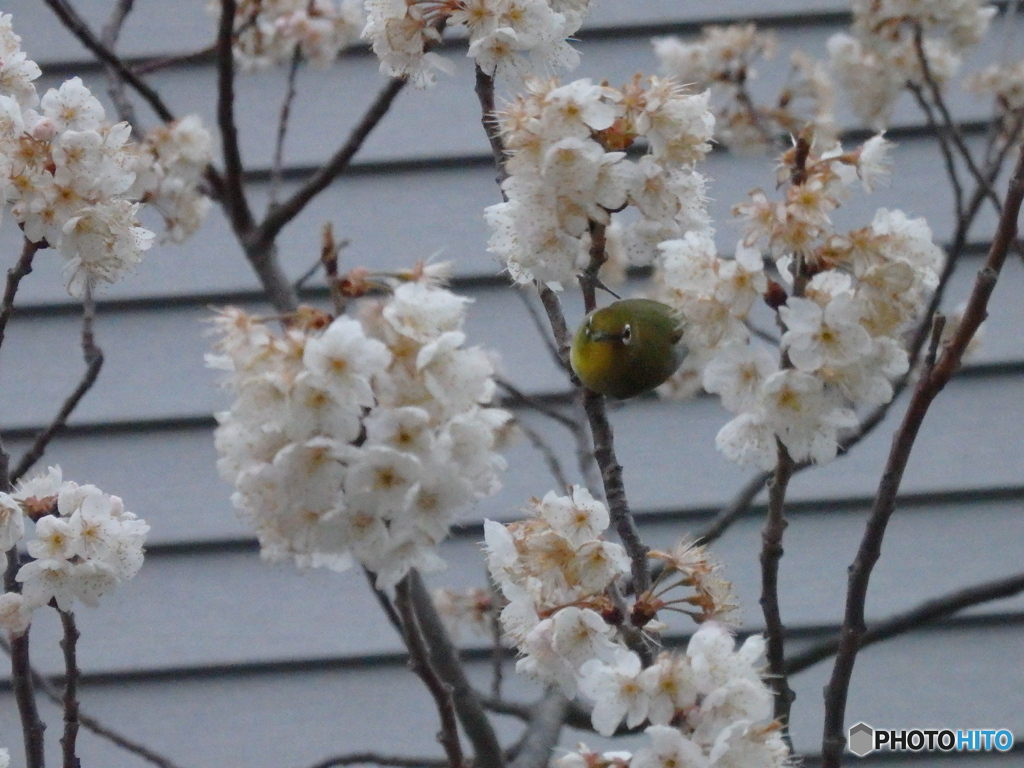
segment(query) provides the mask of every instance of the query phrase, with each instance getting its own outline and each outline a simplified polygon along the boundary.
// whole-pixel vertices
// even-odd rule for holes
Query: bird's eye
[[[623,344],[629,344],[631,341],[632,333],[630,324],[625,324],[621,336]]]

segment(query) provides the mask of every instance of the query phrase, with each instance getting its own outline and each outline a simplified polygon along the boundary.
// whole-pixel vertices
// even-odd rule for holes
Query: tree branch
[[[971,586],[928,600],[905,612],[894,615],[875,624],[861,636],[858,649],[901,635],[936,620],[956,613],[966,608],[1013,596],[1024,592],[1024,573]],[[836,636],[792,656],[787,660],[786,671],[791,675],[798,673],[836,654],[840,646],[842,636]]]
[[[72,612],[58,609],[64,636],[60,642],[64,657],[65,665],[64,692],[62,701],[63,707],[64,732],[60,742],[62,746],[63,768],[80,768],[76,752],[77,737],[79,726],[79,703],[77,697],[77,690],[80,674],[77,662],[77,642],[80,636]]]
[[[68,419],[84,396],[96,382],[104,361],[103,351],[94,343],[93,325],[95,314],[95,305],[91,292],[91,287],[87,286],[83,304],[81,343],[86,369],[77,386],[64,402],[56,415],[49,425],[38,434],[29,449],[24,453],[11,475],[11,484],[18,482],[44,454],[47,447],[52,440],[65,426]]]
[[[46,726],[39,717],[35,696],[30,657],[29,635],[31,626],[22,634],[11,637],[8,650],[11,660],[12,685],[22,727],[26,760],[26,768],[44,768],[45,759],[43,735]],[[4,576],[4,584],[6,592],[20,592],[20,584],[15,579],[21,564],[19,551],[16,544],[7,553],[7,566]],[[11,487],[7,477],[6,453],[2,457],[2,478],[4,490],[9,492]]]
[[[1024,195],[1024,150],[1022,148],[1009,188],[997,230],[985,265],[979,272],[961,322],[934,365],[925,367],[918,382],[901,425],[897,431],[857,555],[850,569],[845,613],[833,672],[825,693],[825,723],[822,748],[823,768],[838,768],[845,743],[843,724],[850,680],[861,639],[865,632],[864,609],[871,572],[881,553],[881,547],[887,525],[895,506],[895,499],[918,432],[931,404],[959,366],[963,353],[987,314],[987,305],[1010,247],[1014,243],[1017,232],[1017,220]]]
[[[114,68],[118,75],[131,85],[164,122],[172,122],[175,118],[157,92],[147,84],[126,66],[122,60],[100,41],[67,0],[44,0],[70,32],[89,50],[99,59]]]
[[[494,90],[494,80],[477,65],[475,69],[475,92],[481,107],[481,122],[492,150],[497,171],[496,181],[500,189],[509,175],[506,169],[508,157],[501,138],[499,125],[496,112]]]
[[[81,725],[99,736],[161,768],[179,768],[173,761],[132,740],[102,724],[98,720],[79,709],[79,720]],[[54,704],[61,706],[63,701],[63,694],[56,689],[45,676],[34,669],[30,669],[30,674],[36,688]],[[12,655],[11,645],[5,640],[0,637],[0,647],[7,655]]]
[[[168,123],[175,121],[175,117],[156,91],[125,65],[119,57],[100,41],[67,0],[44,0],[70,32],[89,50],[100,60],[112,67],[114,71],[140,95],[163,122]],[[203,173],[210,187],[212,195],[219,200],[223,200],[223,180],[219,173],[212,165],[208,165]]]
[[[546,768],[553,750],[558,743],[569,702],[560,691],[552,690],[542,700],[533,706],[526,730],[515,759],[509,764],[509,768]]]
[[[120,119],[137,128],[138,124],[133,105],[126,95],[124,79],[115,67],[109,63],[105,63],[105,68],[108,79],[108,93],[115,107]],[[113,52],[116,47],[123,26],[134,6],[134,0],[117,0],[107,23],[102,30],[101,42],[104,47]]]
[[[21,281],[26,276],[32,271],[32,262],[36,252],[41,248],[40,244],[31,242],[25,238],[21,255],[15,266],[8,270],[4,294],[0,306],[0,348],[4,342],[6,327],[13,312],[15,297]]]
[[[273,208],[253,234],[253,246],[264,245],[272,241],[286,224],[298,215],[308,202],[323,190],[346,169],[353,157],[390,108],[391,104],[408,82],[403,78],[392,78],[382,89],[361,120],[353,130],[346,142],[330,159],[327,163],[287,200],[280,205]]]
[[[929,126],[937,137],[947,171],[947,175],[953,188],[955,209],[958,219],[962,218],[964,214],[963,199],[963,189],[955,163],[949,137],[950,130],[948,126],[940,124],[936,118],[931,106],[926,99],[920,86],[913,83],[908,83],[908,87],[926,117]]]
[[[923,31],[920,25],[916,25],[914,31],[914,37],[915,47],[925,82],[940,113],[953,143],[959,151],[969,171],[977,183],[984,191],[985,196],[991,200],[996,211],[1001,213],[1001,203],[998,196],[978,167],[966,144],[963,134],[958,125],[953,119],[943,97],[941,88],[934,78],[923,44]]]
[[[216,47],[218,82],[217,107],[217,121],[222,143],[222,151],[225,167],[223,179],[222,202],[231,221],[232,228],[241,240],[247,238],[255,225],[242,184],[243,167],[239,148],[237,127],[234,116],[234,24],[237,5],[235,0],[221,0],[221,9]]]
[[[727,506],[720,510],[713,519],[694,535],[695,543],[701,545],[706,545],[716,540],[740,517],[748,511],[755,498],[765,487],[773,476],[772,472],[761,472],[750,479]],[[794,472],[800,469],[794,467]]]
[[[441,729],[436,736],[447,754],[449,768],[462,768],[464,763],[458,731],[458,726],[452,699],[451,687],[442,682],[431,665],[429,653],[418,623],[410,595],[409,575],[396,585],[395,605],[401,618],[406,645],[409,651],[411,668],[421,678],[434,700],[439,714]]]
[[[521,421],[516,420],[517,425],[530,442],[542,455],[552,477],[560,490],[569,488],[570,484],[565,474],[558,457],[550,446],[538,432]]]
[[[328,758],[314,764],[310,768],[335,768],[339,766],[366,764],[385,766],[393,766],[397,768],[444,768],[449,765],[449,761],[442,759],[383,755],[372,752],[357,752]]]
[[[12,637],[10,643],[12,685],[14,692],[22,727],[27,768],[44,768],[44,749],[43,734],[45,727],[39,716],[32,682],[29,646],[29,627],[24,633]],[[14,301],[21,279],[31,272],[33,258],[40,246],[25,239],[20,260],[8,272],[4,294],[0,308],[0,345],[2,345],[7,324],[13,311]],[[21,565],[20,554],[16,544],[6,552],[7,561],[4,576],[4,588],[6,592],[19,593],[21,589],[16,577]],[[9,456],[0,439],[0,491],[9,493],[12,489],[9,464]]]
[[[766,654],[769,672],[766,681],[775,695],[774,704],[774,717],[786,728],[785,737],[792,750],[788,734],[789,713],[795,694],[789,686],[785,671],[784,626],[782,622],[778,593],[778,578],[779,564],[783,554],[782,537],[788,524],[784,516],[786,491],[796,465],[781,440],[777,439],[778,464],[769,487],[769,501],[768,514],[762,532],[762,546],[760,557],[762,584],[760,601],[766,624]]]
[[[268,214],[276,204],[277,194],[281,181],[283,162],[283,150],[289,122],[292,104],[297,93],[296,85],[298,72],[302,59],[300,46],[296,46],[292,56],[289,68],[286,87],[286,93],[281,105],[278,123],[270,181]]]
[[[504,768],[504,756],[493,728],[478,698],[467,677],[458,655],[458,651],[452,643],[420,574],[413,569],[408,576],[411,599],[421,631],[429,648],[431,664],[441,678],[451,687],[453,702],[464,732],[474,745],[474,768]]]

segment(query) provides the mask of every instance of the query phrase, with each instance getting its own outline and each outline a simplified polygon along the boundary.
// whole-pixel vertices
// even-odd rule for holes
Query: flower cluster
[[[125,510],[122,500],[91,485],[81,486],[63,479],[60,467],[50,467],[47,473],[23,482],[12,494],[0,493],[0,550],[8,551],[25,537],[25,517],[33,521],[35,537],[27,543],[27,552],[33,559],[21,566],[16,575],[22,591],[0,594],[0,628],[19,635],[29,627],[32,611],[53,601],[62,611],[71,611],[75,599],[89,606],[97,605],[99,598],[118,584],[133,577],[142,566],[147,523]]]
[[[79,78],[73,78],[39,98],[33,82],[40,70],[20,49],[20,37],[12,31],[10,14],[0,17],[0,200],[11,203],[12,214],[30,241],[58,249],[66,260],[65,275],[69,292],[76,297],[97,281],[114,282],[141,261],[142,253],[152,245],[153,233],[139,225],[140,199],[152,200],[164,213],[171,239],[179,240],[196,229],[210,204],[198,189],[198,175],[209,159],[209,136],[194,117],[158,131],[142,148],[129,142],[130,128],[127,123],[106,124],[103,107]]]
[[[845,233],[836,232],[829,215],[858,180],[870,191],[885,175],[888,143],[878,135],[852,153],[837,147],[821,154],[803,141],[783,156],[784,199],[773,201],[758,189],[751,193],[751,201],[736,208],[745,230],[734,260],[719,259],[710,238],[694,236],[663,244],[658,277],[662,298],[684,317],[684,338],[691,351],[687,373],[692,379],[700,369],[703,388],[720,395],[724,406],[738,415],[719,432],[717,445],[731,460],[768,469],[776,464],[778,438],[794,460],[824,463],[835,457],[840,431],[858,423],[851,406],[878,406],[893,398],[892,379],[907,372],[909,360],[902,336],[924,308],[926,298],[937,285],[944,258],[923,219],[910,220],[902,212],[880,209],[869,226]],[[760,293],[776,311],[784,331],[781,341],[782,358],[752,340],[746,321]],[[762,253],[766,253],[787,286],[769,281],[762,271]]]
[[[359,0],[243,0],[239,1],[235,10],[233,52],[236,60],[242,68],[249,71],[262,69],[290,61],[297,52],[304,59],[322,67],[332,64],[340,53],[358,41],[364,18]],[[221,0],[209,0],[206,11],[212,16],[220,15]]]
[[[679,765],[721,754],[757,753],[764,765],[780,765],[787,752],[772,718],[772,696],[757,672],[764,644],[760,636],[751,637],[737,650],[732,636],[721,622],[736,607],[728,584],[718,577],[718,568],[704,549],[683,543],[669,552],[650,552],[651,561],[661,566],[654,586],[627,607],[617,580],[629,573],[630,562],[621,546],[602,539],[610,518],[606,507],[581,487],[573,487],[568,498],[549,493],[543,500],[532,500],[532,518],[507,526],[487,520],[485,530],[490,573],[508,602],[500,616],[506,635],[522,654],[516,670],[558,686],[569,697],[582,693],[593,705],[591,722],[600,735],[611,736],[623,722],[630,728],[649,721],[653,747],[636,755],[659,754],[668,744],[688,758]],[[643,669],[640,656],[627,645],[627,625],[652,631],[658,610],[674,610],[693,615],[701,624],[684,654],[664,652]],[[668,600],[668,592],[683,587],[693,594]],[[581,755],[569,755],[563,765],[577,765]]]
[[[383,73],[393,77],[407,76],[420,87],[434,83],[435,70],[446,69],[445,60],[427,49],[441,40],[441,29],[463,30],[469,37],[469,55],[487,75],[519,78],[531,72],[547,72],[555,68],[573,69],[579,62],[579,54],[565,41],[579,29],[586,15],[589,0],[451,0],[445,3],[434,0],[410,0],[396,3],[389,0],[365,0],[368,17],[363,37],[371,41]]]
[[[169,124],[156,127],[148,132],[144,140],[136,149],[138,156],[135,183],[129,193],[160,213],[165,223],[165,238],[176,243],[181,243],[196,232],[205,219],[211,205],[210,199],[203,192],[203,175],[212,158],[212,139],[197,116],[191,115]]]
[[[243,518],[256,529],[264,558],[273,561],[292,559],[304,566],[348,567],[353,558],[375,573],[382,588],[395,584],[412,566],[429,571],[444,567],[434,547],[445,537],[456,513],[473,501],[496,492],[504,461],[495,451],[511,418],[506,411],[486,406],[494,392],[492,363],[482,348],[465,348],[461,329],[468,301],[425,280],[399,284],[387,300],[365,303],[360,320],[345,316],[333,319],[314,310],[302,310],[276,335],[264,322],[239,310],[225,310],[216,322],[223,335],[209,364],[229,372],[224,385],[237,397],[230,410],[219,414],[216,436],[220,473],[237,487],[232,499]]]
[[[513,101],[498,116],[505,145],[510,153],[507,169],[509,176],[502,186],[507,201],[487,208],[486,217],[492,231],[488,249],[502,257],[515,281],[524,283],[536,280],[555,285],[570,280],[588,263],[592,225],[608,226],[610,254],[636,264],[650,264],[657,252],[657,242],[709,227],[704,195],[705,178],[692,168],[709,151],[714,119],[707,107],[709,94],[686,95],[670,80],[638,77],[621,90],[582,79],[560,86],[554,81],[528,80],[526,94]],[[643,136],[651,151],[636,160],[628,159],[624,150]],[[612,219],[612,214],[631,204],[640,215],[626,224]]]
[[[443,588],[434,591],[432,597],[438,612],[451,638],[457,641],[464,629],[478,636],[492,637],[494,622],[496,617],[495,602],[492,595],[487,589],[475,587],[461,590]]]
[[[1024,119],[1022,112],[1024,108],[1024,59],[1011,63],[991,65],[967,78],[965,84],[966,89],[977,94],[992,97],[994,101],[994,113],[1004,140],[1019,142],[1022,134],[1020,127]]]
[[[834,115],[834,88],[825,66],[797,50],[792,52],[790,76],[774,105],[758,105],[754,101],[748,85],[758,76],[754,65],[758,59],[774,57],[777,45],[774,35],[758,31],[753,23],[727,26],[711,26],[704,29],[699,39],[687,43],[675,37],[654,39],[653,45],[663,72],[678,82],[692,84],[696,89],[710,89],[712,107],[716,120],[716,138],[735,151],[762,151],[773,146],[777,137],[797,133],[810,123],[820,138],[835,136],[836,129]]]
[[[919,85],[925,82],[926,69],[934,83],[941,85],[954,76],[960,64],[962,54],[980,41],[997,9],[981,0],[936,0],[932,3],[913,0],[853,0],[853,35],[842,33],[833,36],[828,44],[832,66],[840,82],[849,93],[854,110],[860,118],[877,129],[887,127],[894,104],[908,82]]]

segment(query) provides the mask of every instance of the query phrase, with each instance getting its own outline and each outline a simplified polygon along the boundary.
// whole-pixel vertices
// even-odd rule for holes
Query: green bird
[[[680,323],[666,304],[648,299],[625,299],[593,311],[583,320],[573,339],[570,358],[572,367],[584,386],[595,392],[619,399],[631,398],[653,389],[667,380],[678,368],[688,351],[680,343],[683,335]]]

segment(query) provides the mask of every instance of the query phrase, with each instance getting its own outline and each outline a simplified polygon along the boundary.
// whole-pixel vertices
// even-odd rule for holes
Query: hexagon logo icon
[[[873,751],[873,737],[874,729],[866,723],[859,722],[848,730],[848,747],[853,754],[859,757],[863,757]]]

